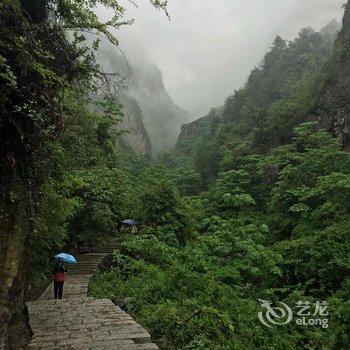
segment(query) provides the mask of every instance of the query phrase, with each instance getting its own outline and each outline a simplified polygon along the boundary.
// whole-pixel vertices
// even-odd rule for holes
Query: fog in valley
[[[127,1],[123,2],[127,10],[126,17],[135,19],[135,23],[131,26],[122,27],[119,32],[120,46],[131,60],[143,61],[146,57],[161,70],[166,89],[176,104],[190,113],[190,118],[195,119],[205,114],[214,106],[221,105],[226,97],[242,86],[252,68],[260,63],[264,55],[272,44],[274,37],[278,35],[291,40],[296,37],[300,29],[310,26],[318,30],[334,19],[341,20],[343,0],[215,0],[171,0],[167,3],[171,21],[164,14],[156,10],[146,1],[138,1],[138,9]],[[99,13],[102,18],[107,18],[107,12],[99,7]]]

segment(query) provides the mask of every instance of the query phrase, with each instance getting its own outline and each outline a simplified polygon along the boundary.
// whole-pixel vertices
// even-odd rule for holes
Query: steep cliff
[[[198,137],[199,135],[207,132],[208,126],[211,122],[213,118],[213,116],[211,115],[207,115],[192,122],[185,124],[181,126],[181,131],[178,140],[177,146],[179,146],[184,143],[188,140],[194,137]]]
[[[125,103],[126,113],[126,117],[123,125],[130,128],[130,134],[123,137],[126,143],[130,145],[133,149],[142,153],[150,153],[149,144],[149,139],[152,148],[152,152],[154,156],[163,151],[168,151],[175,146],[182,125],[190,119],[189,114],[175,104],[165,88],[161,71],[152,63],[144,57],[142,59],[133,57],[127,59],[115,48],[106,44],[102,46],[100,58],[102,66],[109,72],[114,73],[118,72],[119,85],[117,88],[120,99],[123,104]],[[144,127],[140,126],[144,123]],[[132,128],[136,125],[136,129]]]
[[[150,157],[152,156],[152,149],[151,142],[143,121],[144,117],[137,101],[131,97],[124,95],[120,95],[120,102],[122,103],[124,110],[124,117],[121,122],[119,126],[122,129],[128,131],[121,136],[122,143],[126,146],[130,148],[140,154]]]
[[[208,115],[186,124],[181,126],[181,131],[176,144],[176,149],[181,151],[188,155],[195,151],[195,144],[200,144],[205,142],[205,140],[210,139],[213,130],[216,124],[222,120],[222,108],[212,108]]]
[[[323,86],[321,90],[317,105],[316,112],[322,125],[340,139],[345,149],[349,149],[350,137],[350,6],[349,2],[345,6],[345,11],[342,28],[335,43],[332,57],[323,70],[324,78]]]
[[[132,80],[127,93],[137,100],[143,113],[145,126],[151,140],[153,153],[156,155],[163,151],[168,151],[175,146],[180,131],[181,125],[190,119],[189,114],[175,104],[165,88],[161,71],[155,65],[148,61],[141,63],[133,63],[133,71]]]
[[[138,101],[129,94],[128,90],[132,77],[132,68],[118,49],[107,43],[103,43],[100,48],[100,54],[99,61],[104,70],[107,74],[108,85],[109,92],[115,95],[122,104],[124,117],[117,127],[127,132],[121,136],[122,144],[130,148],[136,153],[150,157],[152,154],[152,148],[150,138],[144,124],[145,118]]]

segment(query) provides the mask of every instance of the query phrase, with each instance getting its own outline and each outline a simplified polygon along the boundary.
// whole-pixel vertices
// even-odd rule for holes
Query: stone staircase
[[[68,267],[68,275],[73,275],[80,274],[91,275],[95,273],[97,267],[103,258],[110,252],[108,251],[109,252],[101,253],[95,253],[83,254],[79,256],[78,260],[78,264],[70,265]]]
[[[109,300],[103,299],[94,299],[86,296],[89,280],[106,253],[101,252],[85,254],[78,257],[78,264],[69,266],[67,279],[64,286],[63,300],[53,300],[52,286],[48,287],[39,300],[27,303],[30,323],[34,335],[29,345],[29,349],[46,350],[132,350],[150,350],[159,348],[151,340],[149,333],[137,323],[126,313]]]

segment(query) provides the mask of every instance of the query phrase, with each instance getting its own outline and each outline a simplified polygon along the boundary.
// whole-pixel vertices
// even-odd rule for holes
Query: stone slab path
[[[52,287],[50,285],[37,301],[28,302],[29,319],[34,335],[29,345],[29,349],[52,350],[150,350],[159,349],[151,340],[149,333],[137,323],[126,313],[107,299],[94,299],[86,296],[89,279],[95,271],[98,264],[106,254],[100,253],[81,255],[78,260],[78,264],[71,267],[68,272],[68,277],[64,286],[64,299],[54,301]]]

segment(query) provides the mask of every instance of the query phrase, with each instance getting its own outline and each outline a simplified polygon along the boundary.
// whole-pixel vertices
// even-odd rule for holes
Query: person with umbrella
[[[132,219],[127,219],[123,221],[122,222],[122,231],[124,231],[126,229],[130,229],[130,232],[133,234],[137,233],[138,229],[137,230],[138,222],[136,220]]]
[[[57,262],[55,266],[53,277],[54,289],[54,298],[57,299],[62,299],[63,295],[63,288],[67,271],[67,270],[64,265],[64,262],[69,263],[77,263],[76,259],[75,259],[72,255],[64,253],[60,253],[60,254],[54,256],[57,260]]]
[[[64,265],[63,262],[58,260],[55,265],[53,276],[54,292],[54,298],[57,299],[62,299],[63,293],[63,288],[67,270]]]

